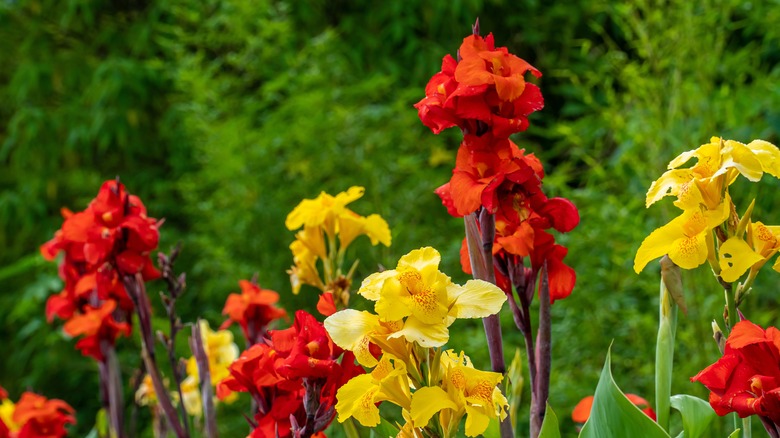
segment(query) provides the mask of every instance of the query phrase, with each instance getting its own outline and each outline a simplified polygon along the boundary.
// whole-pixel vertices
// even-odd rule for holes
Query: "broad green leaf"
[[[500,438],[501,435],[500,430],[500,424],[497,418],[491,418],[487,428],[481,436],[485,438]],[[462,431],[459,432],[462,433]]]
[[[551,407],[547,404],[546,408],[546,412],[544,420],[542,424],[541,430],[538,438],[561,438],[560,430],[557,417]]]
[[[680,394],[671,397],[671,406],[681,413],[685,438],[697,438],[703,435],[712,421],[717,415],[708,402],[699,398],[690,395]]]
[[[726,438],[739,438],[740,436],[741,429],[737,429],[732,433]]]
[[[658,438],[669,438],[668,434],[630,401],[626,397],[614,381],[611,372],[611,347],[609,348],[605,362],[595,393],[590,416],[580,434],[580,438],[629,437]]]

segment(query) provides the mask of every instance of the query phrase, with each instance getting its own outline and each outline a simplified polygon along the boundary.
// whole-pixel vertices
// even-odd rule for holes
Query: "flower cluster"
[[[258,343],[266,334],[267,326],[273,321],[287,316],[286,311],[276,306],[280,296],[275,291],[264,289],[252,282],[245,280],[240,280],[239,285],[241,289],[241,294],[232,293],[228,296],[222,312],[228,319],[220,326],[221,330],[227,329],[234,322],[239,324],[245,337],[250,344]]]
[[[426,97],[415,105],[422,122],[436,134],[447,128],[457,126],[468,134],[480,135],[490,129],[497,136],[506,138],[513,133],[524,131],[528,126],[527,115],[544,107],[544,101],[538,86],[525,82],[525,73],[530,72],[537,77],[541,77],[541,72],[503,47],[495,47],[493,34],[483,38],[476,34],[465,38],[458,52],[458,62],[449,54],[443,58],[441,71],[432,77],[425,89]]]
[[[777,328],[771,327],[765,330],[752,322],[744,320],[735,325],[726,342],[723,357],[690,379],[704,384],[711,392],[709,398],[710,404],[717,414],[722,416],[734,411],[742,418],[752,415],[757,415],[780,428],[780,332]]]
[[[290,246],[294,259],[294,265],[289,272],[292,285],[293,293],[297,294],[303,284],[314,286],[323,292],[317,309],[326,316],[333,313],[338,305],[343,308],[348,302],[352,275],[357,262],[346,272],[342,269],[346,250],[356,237],[363,235],[368,236],[373,246],[381,243],[389,247],[391,243],[391,235],[389,227],[385,220],[375,213],[365,217],[347,209],[346,205],[362,197],[365,189],[361,187],[351,187],[346,191],[333,196],[323,192],[317,198],[302,200],[286,218],[286,227],[292,231],[304,228],[296,233],[296,239]],[[322,266],[322,276],[318,267],[319,262]]]
[[[759,181],[764,173],[780,178],[780,149],[764,140],[755,140],[746,145],[736,141],[713,137],[709,142],[694,150],[684,152],[669,163],[669,170],[653,183],[647,193],[646,203],[648,207],[664,197],[671,195],[677,198],[673,204],[683,211],[679,216],[651,233],[642,243],[635,256],[634,269],[638,273],[652,260],[667,254],[674,263],[685,269],[694,269],[709,260],[712,268],[725,282],[735,282],[749,269],[751,283],[757,272],[780,248],[780,228],[751,221],[752,204],[742,218],[738,217],[728,189],[740,174],[752,182]],[[698,161],[690,168],[680,167],[695,157]],[[718,248],[714,245],[713,234],[718,243]],[[780,271],[780,265],[776,264],[775,269]]]
[[[229,375],[218,384],[217,397],[223,400],[235,391],[249,392],[258,406],[252,437],[264,437],[269,436],[290,437],[300,433],[309,436],[325,429],[333,419],[337,390],[352,377],[364,372],[362,368],[354,364],[354,355],[347,353],[333,343],[322,324],[307,312],[299,310],[295,313],[294,326],[284,330],[273,330],[269,332],[270,340],[250,346],[228,369]]]
[[[11,401],[4,389],[0,386],[0,438],[36,438],[40,437],[55,438],[65,437],[67,433],[65,426],[69,424],[75,424],[74,410],[68,403],[58,399],[48,399],[40,395],[30,392],[24,392],[16,404]]]
[[[406,423],[403,436],[415,436],[414,431],[426,427],[437,412],[439,421],[431,423],[443,437],[454,436],[463,415],[468,413],[466,432],[470,437],[483,433],[490,418],[505,416],[506,400],[496,387],[502,379],[501,374],[474,370],[468,358],[440,350],[450,337],[448,327],[458,318],[480,318],[497,313],[506,300],[505,294],[496,286],[480,280],[471,280],[461,287],[438,269],[440,255],[435,249],[427,247],[412,251],[400,259],[396,268],[373,274],[364,280],[357,293],[374,302],[375,313],[348,309],[337,312],[325,320],[325,327],[337,345],[354,353],[360,364],[374,369],[368,374],[355,377],[338,392],[336,409],[341,423],[352,416],[365,426],[376,426],[380,420],[377,402],[388,401],[401,407]]]
[[[465,38],[458,52],[459,62],[449,55],[444,58],[441,72],[433,76],[426,87],[426,97],[415,105],[423,123],[437,133],[448,127],[459,126],[464,134],[450,181],[436,190],[450,214],[459,217],[482,211],[495,215],[495,239],[493,249],[494,256],[503,263],[495,265],[498,284],[509,294],[512,284],[518,285],[537,273],[546,261],[550,278],[551,301],[570,295],[575,283],[575,272],[562,262],[567,249],[555,243],[554,237],[544,230],[553,228],[560,232],[570,232],[579,222],[578,210],[569,200],[562,198],[548,198],[542,191],[543,168],[540,161],[532,154],[527,154],[508,138],[512,134],[525,130],[528,125],[527,115],[543,107],[543,98],[537,86],[524,80],[527,71],[540,78],[541,72],[503,47],[496,48],[492,34],[484,38],[474,34]],[[526,256],[531,259],[531,270],[520,278],[509,278]],[[469,260],[466,256],[463,264],[465,272],[471,272]]]
[[[138,197],[127,193],[124,186],[117,181],[105,181],[97,196],[84,211],[74,213],[63,209],[64,222],[61,229],[56,232],[53,239],[41,246],[41,253],[48,260],[53,260],[61,251],[64,255],[58,272],[66,285],[61,293],[49,297],[46,308],[47,318],[51,321],[54,316],[67,320],[64,329],[70,336],[84,336],[76,345],[85,355],[102,361],[101,341],[112,345],[120,334],[130,335],[130,314],[133,309],[133,302],[126,292],[123,280],[125,276],[140,276],[146,281],[158,278],[160,274],[152,263],[148,254],[157,247],[159,236],[158,228],[161,222],[147,216],[146,209]]]

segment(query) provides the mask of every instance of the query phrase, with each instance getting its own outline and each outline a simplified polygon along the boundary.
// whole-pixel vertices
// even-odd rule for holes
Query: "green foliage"
[[[546,407],[545,417],[543,421],[539,436],[539,438],[561,438],[559,427],[558,420],[556,415],[548,403]]]
[[[662,438],[670,436],[661,427],[641,411],[627,398],[614,381],[611,370],[611,351],[608,351],[604,366],[594,395],[594,399],[589,419],[583,427],[579,436],[583,438],[596,437],[618,437],[639,436],[651,438],[656,437]]]
[[[710,424],[717,416],[715,412],[707,401],[685,394],[679,394],[671,397],[671,406],[681,413],[683,425],[683,432],[677,437],[694,438],[702,437]]]

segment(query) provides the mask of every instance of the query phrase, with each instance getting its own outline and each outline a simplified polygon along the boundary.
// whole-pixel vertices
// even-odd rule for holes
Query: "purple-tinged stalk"
[[[124,277],[124,284],[128,294],[134,302],[135,310],[139,319],[139,328],[141,333],[142,357],[151,380],[159,402],[177,438],[188,438],[189,435],[182,426],[178,417],[176,409],[173,405],[169,395],[165,388],[156,360],[154,350],[154,338],[151,323],[151,307],[141,275],[137,273],[135,277],[129,275]]]
[[[537,334],[535,350],[536,372],[535,379],[532,380],[532,392],[530,428],[531,437],[537,437],[540,432],[546,412],[546,408],[548,399],[551,368],[551,309],[547,265],[546,260],[542,267],[539,294],[539,325]]]
[[[466,238],[470,259],[471,266],[474,278],[496,284],[493,262],[492,247],[495,231],[495,217],[483,209],[479,216],[480,226],[478,230],[476,221],[478,217],[473,213],[464,217]],[[502,333],[498,316],[494,314],[483,319],[483,325],[486,335],[492,370],[505,375],[506,368],[503,353]],[[511,419],[508,415],[500,424],[501,437],[506,438],[515,436],[511,424]],[[503,391],[503,384],[499,387]]]
[[[103,356],[103,360],[99,362],[99,372],[103,394],[103,403],[108,415],[109,421],[110,435],[113,437],[122,438],[126,436],[123,426],[123,407],[122,388],[120,371],[114,346],[106,340],[100,340],[100,349]]]
[[[203,406],[206,435],[209,438],[217,438],[216,416],[211,385],[211,380],[208,357],[205,350],[201,331],[200,330],[200,321],[197,321],[192,327],[192,335],[190,339],[190,346],[196,361],[200,383],[201,394],[201,398]]]

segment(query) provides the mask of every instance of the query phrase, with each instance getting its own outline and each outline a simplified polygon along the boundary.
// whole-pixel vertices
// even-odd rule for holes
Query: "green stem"
[[[656,380],[655,384],[656,396],[656,406],[657,422],[665,431],[669,431],[670,404],[674,349],[677,319],[677,307],[662,278],[660,283],[659,324],[656,353]]]
[[[752,431],[751,418],[750,416],[742,419],[742,437],[745,438],[751,438],[752,436]]]
[[[736,305],[735,298],[732,289],[732,284],[730,283],[722,282],[724,290],[727,308],[728,316],[727,324],[729,325],[728,330],[729,335],[733,328],[739,320]]]
[[[344,422],[342,423],[345,434],[347,438],[360,438],[358,431],[353,421],[353,418],[349,418]]]

